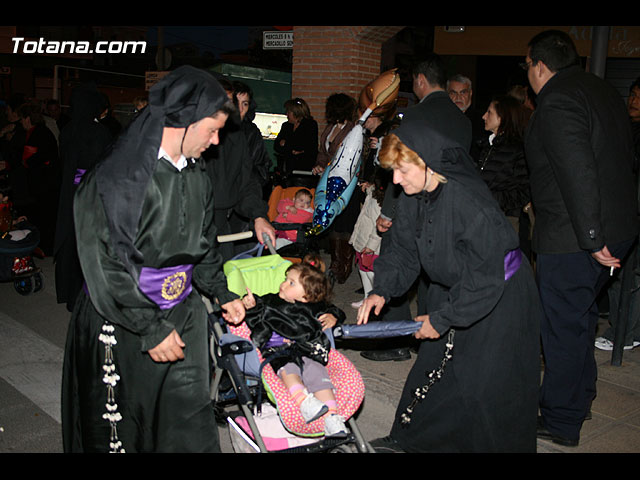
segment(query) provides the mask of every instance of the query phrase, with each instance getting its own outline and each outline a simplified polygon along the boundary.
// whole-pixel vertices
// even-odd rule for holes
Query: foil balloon
[[[360,98],[360,104],[364,97],[370,101],[356,124],[344,139],[340,147],[323,173],[315,190],[313,225],[306,235],[316,235],[327,229],[338,215],[342,212],[348,203],[354,190],[357,186],[364,140],[364,124],[371,113],[378,109],[387,107],[395,102],[399,89],[400,79],[394,68],[382,74],[364,88]]]

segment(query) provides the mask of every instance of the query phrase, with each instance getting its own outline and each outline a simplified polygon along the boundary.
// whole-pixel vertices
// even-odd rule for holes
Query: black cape
[[[418,122],[404,124],[393,132],[410,148],[418,153],[433,170],[444,175],[449,180],[433,192],[408,196],[403,192],[399,198],[391,234],[391,247],[376,260],[373,292],[389,299],[407,291],[423,269],[430,281],[426,304],[432,326],[439,332],[440,339],[421,341],[418,357],[407,379],[398,407],[391,434],[406,451],[417,452],[536,452],[537,395],[540,377],[539,340],[539,324],[541,313],[537,291],[530,267],[524,259],[516,274],[505,281],[504,257],[506,253],[518,248],[518,237],[477,172],[472,160],[463,148]],[[402,417],[414,400],[414,391],[428,383],[428,374],[442,365],[450,331],[454,332],[452,358],[447,363],[442,376],[430,389],[426,397],[415,405],[407,425]]]
[[[59,139],[60,158],[62,165],[62,177],[54,246],[57,303],[65,303],[69,311],[73,310],[75,298],[82,287],[83,279],[77,254],[73,216],[73,199],[78,183],[75,176],[93,168],[107,151],[112,141],[112,137],[108,129],[96,120],[103,109],[103,99],[95,84],[86,84],[73,89],[70,104],[70,120],[61,131]]]

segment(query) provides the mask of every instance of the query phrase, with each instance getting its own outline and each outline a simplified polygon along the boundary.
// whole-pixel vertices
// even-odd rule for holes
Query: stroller
[[[32,255],[39,243],[40,235],[38,229],[26,221],[22,221],[14,225],[11,210],[11,204],[3,201],[0,205],[0,282],[13,282],[15,290],[20,294],[25,296],[40,291],[44,288],[44,277],[39,267],[35,265]]]
[[[250,341],[251,332],[244,322],[238,326],[226,325],[224,321],[212,313],[211,303],[204,299],[210,311],[209,320],[212,332],[210,345],[213,368],[211,395],[221,416],[225,416],[230,428],[232,442],[236,451],[249,452],[311,453],[316,452],[373,452],[371,448],[363,438],[353,416],[360,407],[364,397],[364,384],[360,375],[351,362],[332,347],[327,367],[335,389],[340,414],[346,419],[350,432],[345,436],[324,438],[322,418],[306,424],[289,393],[270,365],[262,365],[263,356]],[[276,254],[262,256],[260,251],[257,256],[236,259],[226,262],[224,268],[230,290],[240,295],[246,293],[246,286],[257,295],[276,292],[291,262]],[[229,414],[229,408],[235,405],[239,408]]]

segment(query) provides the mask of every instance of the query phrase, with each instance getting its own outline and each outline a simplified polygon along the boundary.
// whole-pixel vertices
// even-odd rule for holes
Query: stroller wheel
[[[29,295],[34,292],[34,286],[31,277],[25,277],[14,280],[14,287],[18,293],[24,296]]]
[[[44,289],[44,275],[42,272],[38,272],[33,275],[34,283],[33,293],[36,293]]]

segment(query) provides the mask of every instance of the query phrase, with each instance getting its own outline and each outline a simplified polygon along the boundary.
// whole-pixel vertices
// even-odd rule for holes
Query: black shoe
[[[578,446],[580,440],[576,439],[572,439],[560,436],[552,433],[545,428],[541,417],[538,417],[537,437],[541,439],[551,441],[554,443],[564,446],[573,447]]]
[[[370,442],[371,447],[378,453],[405,453],[405,451],[400,447],[399,443],[390,436],[380,438],[376,439]]]
[[[360,355],[365,358],[374,361],[402,361],[411,359],[409,348],[395,348],[391,349],[381,350],[366,351],[360,352]]]

